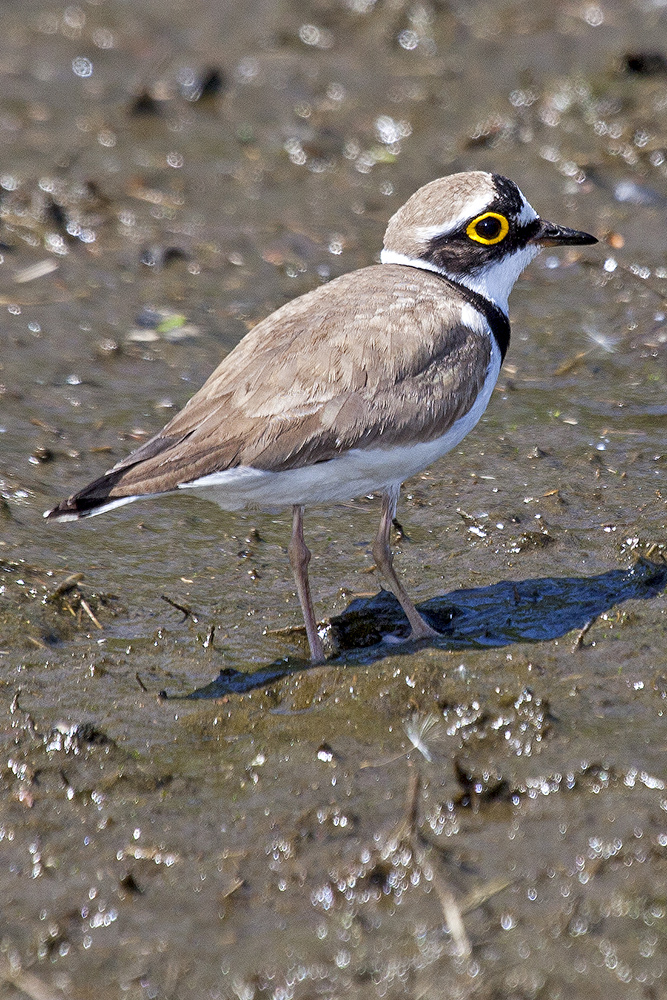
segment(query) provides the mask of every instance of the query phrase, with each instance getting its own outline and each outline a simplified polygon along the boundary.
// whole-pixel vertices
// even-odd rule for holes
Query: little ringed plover
[[[419,614],[393,569],[390,536],[401,484],[456,446],[478,422],[488,403],[509,343],[508,296],[519,274],[544,246],[581,245],[598,242],[589,234],[541,220],[513,181],[496,174],[473,170],[444,177],[419,188],[388,222],[380,264],[348,273],[287,303],[255,326],[224,360],[186,406],[158,433],[103,475],[45,514],[49,519],[72,520],[101,513],[139,499],[182,491],[217,502],[224,509],[293,507],[293,530],[288,552],[304,617],[312,662],[325,660],[312,603],[308,575],[310,555],[303,536],[304,505],[338,502],[373,492],[382,493],[381,519],[372,555],[407,615],[414,640],[438,635]]]

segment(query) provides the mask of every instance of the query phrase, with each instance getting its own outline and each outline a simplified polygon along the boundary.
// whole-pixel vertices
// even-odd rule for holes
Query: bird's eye
[[[509,231],[509,222],[503,215],[493,212],[488,212],[473,219],[466,228],[466,233],[470,239],[485,245],[496,244],[503,240]]]

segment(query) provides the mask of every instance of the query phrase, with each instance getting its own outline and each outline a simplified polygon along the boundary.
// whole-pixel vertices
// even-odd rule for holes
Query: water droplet
[[[93,64],[87,57],[79,56],[72,59],[72,71],[78,76],[82,78],[87,78],[93,75]]]

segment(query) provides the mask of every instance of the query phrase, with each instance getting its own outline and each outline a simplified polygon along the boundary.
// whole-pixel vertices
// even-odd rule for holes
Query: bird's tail
[[[114,508],[134,501],[139,498],[139,494],[127,495],[118,495],[116,488],[128,469],[118,469],[109,472],[90,483],[79,492],[62,501],[52,509],[45,512],[44,517],[48,519],[61,520],[74,520],[102,513]]]

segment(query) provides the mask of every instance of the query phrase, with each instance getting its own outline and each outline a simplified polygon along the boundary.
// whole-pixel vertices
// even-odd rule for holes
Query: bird
[[[591,234],[542,220],[513,181],[497,173],[473,170],[436,178],[418,189],[388,221],[379,263],[344,274],[284,304],[252,328],[166,426],[104,474],[44,514],[48,519],[73,520],[99,514],[144,498],[182,492],[216,502],[224,509],[292,509],[292,534],[287,550],[303,615],[312,663],[325,662],[324,646],[313,607],[308,570],[311,554],[305,541],[303,523],[305,505],[331,504],[374,493],[381,494],[380,522],[372,549],[375,562],[400,604],[410,626],[409,640],[433,639],[439,635],[419,613],[394,569],[390,540],[401,484],[458,445],[477,423],[487,407],[511,338],[507,297],[520,274],[543,247],[590,245],[598,241]]]

